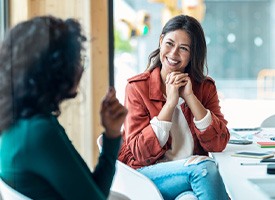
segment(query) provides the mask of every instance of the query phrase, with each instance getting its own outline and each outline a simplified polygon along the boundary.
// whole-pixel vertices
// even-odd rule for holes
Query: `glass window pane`
[[[8,8],[7,10],[8,6],[8,1],[6,0],[1,0],[0,3],[0,41],[2,41],[4,37],[5,31],[6,30],[8,23],[7,25],[8,18],[7,20],[8,15],[7,17]]]
[[[182,13],[185,6],[196,6],[196,2],[198,3],[203,2],[206,7],[206,12],[201,14],[202,19],[201,23],[205,32],[207,47],[207,63],[209,70],[208,74],[215,80],[221,102],[222,108],[229,119],[235,118],[235,122],[245,120],[255,124],[251,116],[251,112],[262,119],[270,115],[275,113],[275,106],[271,107],[269,106],[275,103],[275,25],[275,0],[189,0],[114,0],[114,14],[116,39],[115,44],[115,86],[117,89],[119,98],[123,103],[126,79],[138,73],[143,72],[146,68],[149,54],[158,47],[158,42],[163,23],[161,22],[167,20],[171,16]],[[145,30],[139,14],[145,11],[149,16],[149,25]],[[189,2],[191,5],[184,5],[183,2]]]

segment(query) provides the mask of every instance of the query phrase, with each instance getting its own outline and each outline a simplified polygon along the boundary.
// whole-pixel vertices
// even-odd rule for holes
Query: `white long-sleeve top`
[[[193,154],[194,144],[193,138],[190,129],[181,109],[180,105],[185,102],[183,98],[179,98],[178,104],[175,108],[172,119],[172,122],[164,121],[159,121],[157,117],[152,118],[150,122],[153,129],[158,139],[161,146],[162,147],[167,143],[170,134],[172,139],[171,149],[166,152],[163,161],[168,161],[181,159],[189,157]],[[207,115],[202,119],[196,122],[195,117],[193,120],[197,128],[202,131],[206,129],[212,122],[212,118],[209,110],[207,110]]]

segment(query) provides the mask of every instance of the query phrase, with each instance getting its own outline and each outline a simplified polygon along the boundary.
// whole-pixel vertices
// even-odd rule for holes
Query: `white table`
[[[255,181],[264,183],[267,185],[266,189],[272,189],[273,193],[275,193],[275,175],[270,175],[266,173],[267,165],[262,165],[244,166],[239,163],[249,162],[254,163],[261,161],[259,159],[251,158],[235,157],[231,156],[234,152],[239,151],[255,151],[259,152],[274,151],[275,153],[275,148],[262,148],[258,147],[255,143],[248,145],[242,145],[228,144],[226,148],[223,152],[219,153],[211,153],[213,157],[216,161],[218,165],[220,173],[224,181],[227,190],[232,200],[241,200],[245,199],[252,200],[268,200],[272,198],[268,194],[268,192],[264,192],[258,185],[252,183],[249,179],[254,179]]]

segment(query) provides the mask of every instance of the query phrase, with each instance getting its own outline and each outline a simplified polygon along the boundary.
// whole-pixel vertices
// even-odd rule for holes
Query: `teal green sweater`
[[[76,150],[67,136],[63,128],[54,116],[49,116],[45,117],[40,115],[27,119],[20,120],[9,129],[3,132],[0,139],[0,168],[1,178],[12,187],[21,193],[33,199],[66,199],[79,200],[92,199],[96,200],[107,199],[115,171],[115,164],[120,145],[121,138],[109,139],[103,135],[103,148],[96,167],[92,173]]]

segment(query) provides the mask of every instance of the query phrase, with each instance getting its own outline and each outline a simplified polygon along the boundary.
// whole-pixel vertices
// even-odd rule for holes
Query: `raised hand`
[[[190,79],[187,73],[176,72],[172,72],[166,76],[166,91],[167,101],[172,103],[172,104],[176,105],[178,101],[179,96],[180,97],[184,98],[184,96],[185,96],[192,92],[192,87]]]
[[[101,108],[100,112],[101,118],[101,123],[102,125],[105,129],[105,135],[110,138],[114,138],[120,136],[121,132],[120,131],[128,111],[127,110],[123,105],[121,105],[116,97],[116,92],[114,88],[112,87],[111,86],[101,104]]]
[[[185,83],[184,86],[180,87],[179,90],[179,96],[183,98],[184,99],[190,95],[193,94],[192,85],[192,83],[190,78],[187,73],[187,76],[186,76],[181,80]]]

